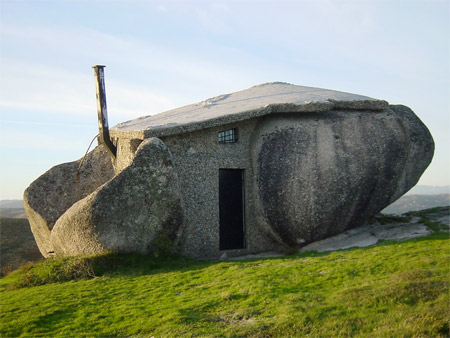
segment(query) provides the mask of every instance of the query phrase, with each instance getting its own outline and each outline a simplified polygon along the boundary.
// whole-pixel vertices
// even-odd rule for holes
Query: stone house
[[[179,226],[169,227],[156,220],[148,231],[156,233],[146,241],[154,240],[157,232],[168,228],[172,229],[168,236],[176,242],[176,250],[182,254],[198,258],[214,258],[299,247],[359,225],[397,199],[415,185],[433,157],[434,143],[428,130],[408,107],[390,105],[385,101],[348,93],[276,82],[263,84],[241,91],[217,97],[166,112],[122,123],[110,129],[111,140],[118,148],[113,162],[114,174],[95,188],[95,199],[88,194],[76,201],[73,213],[79,213],[83,199],[100,200],[101,191],[118,177],[127,182],[121,173],[133,167],[146,165],[136,161],[137,154],[148,140],[156,140],[170,158],[171,174],[160,177],[165,186],[177,192],[177,202],[164,207],[165,212],[174,212]],[[116,245],[117,238],[102,241],[98,223],[104,222],[99,218],[90,225],[100,242],[96,250],[80,246],[69,253],[60,248],[61,254],[71,254],[97,252],[102,250],[139,251],[151,250],[151,242],[139,247]],[[136,227],[147,227],[146,216],[140,214],[152,197],[143,197],[137,193],[117,204],[125,209],[139,198],[139,209],[134,209],[136,224],[126,226],[118,232],[124,237]],[[110,200],[121,194],[105,193],[106,205],[115,205]],[[59,219],[54,227],[68,228]],[[82,211],[100,209],[91,206]],[[129,224],[120,218],[117,224]],[[71,238],[79,235],[71,229]],[[70,208],[59,213],[70,214]],[[85,225],[76,226],[85,230]]]

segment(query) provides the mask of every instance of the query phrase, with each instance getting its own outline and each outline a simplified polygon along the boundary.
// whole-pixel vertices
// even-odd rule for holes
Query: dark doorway
[[[244,170],[238,169],[219,169],[219,205],[220,225],[219,229],[220,239],[220,250],[242,249],[245,247],[244,242],[244,203],[243,199],[244,195],[243,189],[244,175]]]

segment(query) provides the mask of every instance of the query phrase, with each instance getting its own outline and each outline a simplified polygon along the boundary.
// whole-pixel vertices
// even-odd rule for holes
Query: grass
[[[444,217],[450,217],[450,205],[445,207],[438,207],[426,209],[419,211],[411,211],[404,215],[407,217],[413,216],[420,217],[419,222],[423,223],[431,229],[436,233],[448,233],[449,229],[448,226],[443,223],[433,221],[433,218],[437,215]]]
[[[445,206],[447,207],[435,207],[417,211],[411,211],[406,213],[407,215],[420,216],[424,216],[437,213],[442,211],[446,211],[448,215],[449,206]]]
[[[219,262],[200,262],[180,257],[173,257],[166,259],[148,256],[107,254],[102,256],[60,260],[49,260],[25,267],[1,279],[1,316],[0,333],[2,337],[213,337],[446,337],[449,333],[449,244],[448,233],[438,233],[428,237],[401,242],[389,240],[378,246],[327,253],[308,253],[280,258]]]

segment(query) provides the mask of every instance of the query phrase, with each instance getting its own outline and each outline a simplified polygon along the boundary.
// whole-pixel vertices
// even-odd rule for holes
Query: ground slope
[[[368,248],[322,253],[308,252],[294,256],[240,261],[212,262],[199,262],[181,258],[162,259],[133,255],[109,255],[84,259],[47,260],[35,266],[15,272],[0,281],[2,307],[0,330],[1,336],[104,337],[314,337],[322,336],[381,337],[448,337],[449,331],[449,238],[443,225],[427,217],[432,211],[416,215],[435,230],[434,234],[406,241],[384,241]]]

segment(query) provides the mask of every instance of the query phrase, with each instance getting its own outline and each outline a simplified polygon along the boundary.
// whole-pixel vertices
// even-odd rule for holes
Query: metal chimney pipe
[[[105,65],[96,65],[92,67],[94,69],[96,86],[97,109],[98,115],[99,137],[99,141],[104,145],[110,154],[113,160],[115,160],[117,152],[117,147],[113,144],[109,134],[108,118],[107,114],[106,93],[105,89],[104,70]]]

